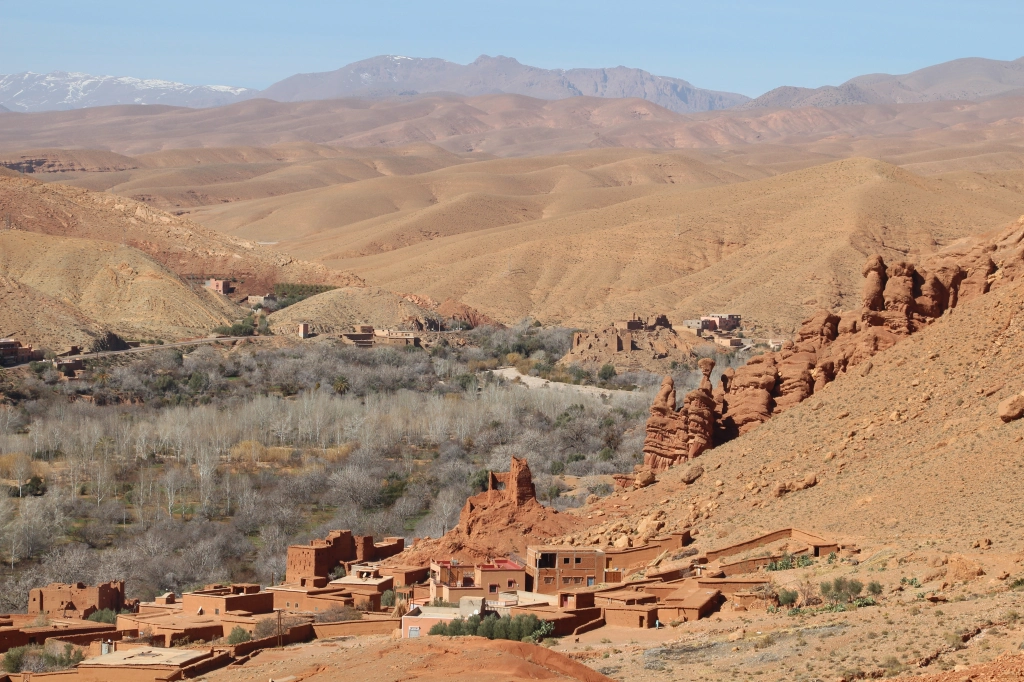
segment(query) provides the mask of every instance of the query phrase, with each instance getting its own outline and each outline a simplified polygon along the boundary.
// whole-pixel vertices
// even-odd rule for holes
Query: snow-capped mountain
[[[86,73],[57,71],[46,74],[28,72],[11,75],[0,75],[0,105],[14,112],[31,112],[74,109],[119,104],[160,104],[190,107],[214,107],[252,97],[257,91],[245,88],[215,85],[191,85],[164,80],[92,75]]]

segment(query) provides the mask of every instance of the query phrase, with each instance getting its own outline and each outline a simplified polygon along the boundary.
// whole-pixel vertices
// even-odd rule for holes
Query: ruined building
[[[107,609],[117,613],[123,610],[134,610],[139,602],[125,599],[125,585],[123,581],[112,581],[94,586],[88,586],[83,583],[68,584],[54,583],[42,588],[36,588],[29,591],[28,613],[33,614],[44,613],[52,617],[85,619],[94,612]]]
[[[308,545],[293,545],[288,547],[285,583],[300,583],[303,579],[328,578],[334,570],[341,566],[345,567],[347,572],[351,565],[381,560],[399,553],[404,549],[404,537],[389,537],[380,543],[374,543],[372,536],[354,536],[350,530],[336,530],[330,532],[326,538],[310,541]]]
[[[618,369],[658,369],[672,362],[688,362],[691,358],[691,341],[679,336],[665,315],[658,315],[651,319],[642,320],[634,315],[631,319],[612,322],[608,327],[595,331],[574,333],[571,349],[558,363],[565,365],[575,363],[592,364],[612,364]]]

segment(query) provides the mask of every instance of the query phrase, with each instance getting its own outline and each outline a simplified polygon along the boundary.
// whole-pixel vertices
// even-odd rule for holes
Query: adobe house
[[[605,567],[605,552],[599,549],[568,546],[557,546],[535,545],[527,547],[525,584],[527,591],[545,594],[556,594],[559,590],[570,589],[575,586],[591,586],[606,582]]]
[[[501,592],[523,589],[526,583],[526,570],[514,561],[507,559],[499,559],[486,563],[473,565],[461,564],[457,561],[432,561],[430,567],[430,600],[439,598],[444,601],[455,603],[462,597],[483,597],[497,601]]]
[[[0,616],[0,654],[12,648],[32,644],[43,644],[47,638],[90,634],[100,632],[114,632],[117,628],[110,624],[74,619],[52,619],[45,625],[37,625],[39,614],[10,614]]]
[[[681,531],[671,533],[666,536],[653,538],[646,544],[635,547],[619,548],[604,547],[606,572],[616,570],[626,573],[633,569],[644,566],[664,553],[679,550],[693,542],[688,528]],[[607,582],[619,582],[608,577]]]
[[[383,566],[379,568],[381,576],[392,576],[395,589],[403,587],[407,587],[425,583],[429,576],[430,566]]]
[[[366,348],[371,348],[374,344],[374,328],[372,325],[358,324],[353,326],[354,332],[341,334],[341,340],[345,343],[359,347]]]
[[[153,641],[169,646],[178,641],[209,641],[225,636],[236,626],[240,626],[251,634],[260,620],[274,617],[274,594],[260,590],[260,585],[243,583],[228,585],[207,585],[203,589],[183,594],[179,601],[172,592],[158,597],[154,601],[140,604],[136,614],[120,614],[117,621],[118,629],[125,630],[132,629],[147,633],[153,637]]]
[[[703,559],[702,563],[710,563],[721,559],[725,557],[741,553],[764,546],[783,539],[792,539],[806,544],[806,549],[794,553],[806,553],[815,557],[826,556],[833,552],[839,553],[844,547],[838,543],[799,529],[791,528],[785,528],[754,538],[750,540],[707,552]]]
[[[187,614],[220,616],[219,615],[232,613],[240,615],[249,615],[273,612],[274,600],[272,593],[261,591],[260,586],[255,584],[233,584],[231,585],[207,585],[204,589],[182,594],[181,611]]]
[[[128,602],[125,598],[125,587],[123,581],[113,581],[95,586],[88,586],[81,582],[73,584],[52,583],[46,587],[29,590],[28,612],[32,614],[45,613],[50,616],[84,619],[97,611],[108,609],[116,613],[126,609],[135,610],[138,605],[137,600]]]
[[[328,579],[323,576],[313,578],[301,578],[299,582],[267,587],[267,591],[273,595],[274,608],[294,612],[305,612],[316,613],[346,606],[354,607],[356,603],[354,595],[342,587],[328,584]]]
[[[312,540],[308,545],[293,545],[288,547],[285,584],[298,584],[302,578],[330,577],[331,572],[340,566],[344,566],[347,574],[352,564],[379,561],[399,553],[404,550],[404,538],[390,537],[379,543],[374,543],[372,536],[353,536],[350,530],[333,530],[324,540]]]
[[[402,638],[416,638],[427,635],[431,627],[438,623],[448,623],[457,618],[463,617],[459,607],[443,607],[415,606],[401,618]]]
[[[24,363],[32,361],[40,361],[44,359],[44,354],[42,350],[35,350],[30,346],[23,346],[20,341],[10,338],[2,338],[0,341],[0,365],[12,365]]]
[[[225,295],[233,293],[235,289],[229,280],[211,278],[203,285],[206,287],[218,293]]]
[[[414,346],[419,347],[421,341],[419,337],[414,334],[416,332],[391,330],[383,329],[379,330],[375,329],[373,333],[374,335],[374,344],[398,346]]]

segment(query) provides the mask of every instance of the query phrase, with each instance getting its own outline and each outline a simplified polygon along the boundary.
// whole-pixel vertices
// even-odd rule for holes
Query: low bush
[[[548,621],[541,621],[534,614],[498,617],[495,613],[481,619],[478,615],[471,616],[467,619],[457,618],[447,623],[441,622],[432,626],[428,634],[433,635],[458,636],[478,636],[490,639],[536,642],[544,640],[554,631],[554,625]]]
[[[781,588],[778,593],[778,598],[780,606],[790,606],[796,603],[798,596],[798,591]]]
[[[855,579],[849,579],[842,577],[838,577],[831,581],[824,581],[820,587],[822,597],[834,605],[838,605],[851,602],[860,595],[863,589],[863,583]]]
[[[8,673],[33,672],[53,672],[71,668],[84,661],[84,656],[81,650],[74,647],[70,643],[56,651],[48,650],[40,645],[32,644],[9,649],[4,656],[2,666],[3,670]]]
[[[252,638],[249,632],[244,629],[240,626],[235,626],[228,635],[227,642],[231,645],[235,645],[250,641]]]
[[[117,613],[110,609],[103,609],[94,612],[87,617],[87,620],[95,622],[111,624],[116,624],[117,618]]]
[[[345,606],[334,606],[322,612],[317,613],[315,617],[315,622],[321,623],[359,620],[363,618],[363,613],[359,610],[351,606],[343,605]]]

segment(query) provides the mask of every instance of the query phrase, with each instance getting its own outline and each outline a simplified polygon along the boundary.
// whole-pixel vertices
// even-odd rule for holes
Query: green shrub
[[[17,673],[21,672],[25,657],[28,652],[33,649],[39,649],[39,646],[26,645],[25,646],[15,647],[8,650],[4,656],[3,661],[3,671],[10,673]]]
[[[240,626],[235,626],[228,635],[227,642],[231,645],[235,645],[250,641],[252,639],[250,633]]]
[[[844,577],[838,577],[831,581],[825,581],[820,585],[822,597],[833,605],[845,604],[851,602],[860,595],[864,587],[861,581],[854,579],[848,579]]]
[[[778,593],[778,598],[780,606],[789,606],[794,605],[798,597],[798,592],[795,590],[791,590],[783,588]]]
[[[363,613],[352,606],[344,605],[342,606],[334,606],[315,615],[315,621],[320,623],[350,621],[353,620],[359,620],[363,618]]]
[[[117,613],[110,609],[103,609],[94,612],[87,617],[87,620],[95,622],[111,624],[116,624],[117,618]]]
[[[61,650],[56,653],[52,653],[41,646],[34,644],[11,648],[4,656],[2,667],[6,673],[17,673],[28,670],[34,672],[53,672],[67,669],[75,666],[84,660],[84,656],[81,650],[77,649],[69,643]]]
[[[873,596],[879,596],[883,592],[883,588],[881,584],[877,581],[872,581],[868,583],[867,588],[868,593]]]
[[[598,378],[602,381],[606,382],[609,381],[617,375],[615,368],[612,364],[604,364],[600,369],[598,374]]]
[[[449,636],[478,636],[490,639],[537,642],[547,638],[555,630],[552,622],[539,620],[536,615],[518,615],[514,617],[507,616],[499,617],[495,614],[491,614],[481,619],[477,614],[466,619],[457,618],[447,623],[441,622],[431,627],[427,634]]]
[[[381,605],[387,607],[394,607],[396,602],[396,596],[394,590],[389,589],[384,592],[381,596]]]

